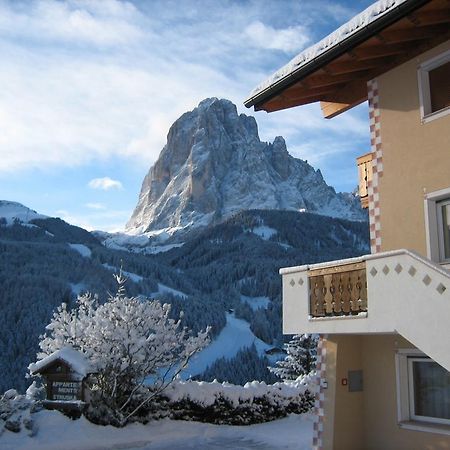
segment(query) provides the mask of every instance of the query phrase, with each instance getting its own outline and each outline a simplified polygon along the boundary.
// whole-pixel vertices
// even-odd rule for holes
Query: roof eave
[[[304,65],[300,67],[243,102],[247,108],[254,106],[255,110],[261,110],[264,103],[280,93],[285,88],[304,78],[335,59],[378,33],[398,20],[431,1],[432,0],[411,0],[397,6],[383,16],[362,28],[344,40],[338,43]]]

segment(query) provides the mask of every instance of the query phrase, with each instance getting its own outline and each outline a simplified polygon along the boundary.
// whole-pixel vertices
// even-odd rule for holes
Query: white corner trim
[[[450,275],[449,271],[444,268],[438,263],[422,256],[414,251],[405,249],[400,249],[361,256],[342,260],[331,261],[307,265],[283,268],[279,269],[279,274],[284,275],[318,269],[339,266],[361,262],[375,260],[403,255],[407,255],[429,267],[435,271],[448,278]]]

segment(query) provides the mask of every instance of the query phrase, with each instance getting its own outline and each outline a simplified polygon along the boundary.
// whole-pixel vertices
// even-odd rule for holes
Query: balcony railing
[[[308,271],[309,287],[310,315],[314,317],[341,316],[347,316],[356,315],[362,312],[367,312],[367,291],[366,268],[365,262],[341,265],[317,269]]]
[[[357,158],[357,162],[359,177],[359,195],[362,208],[368,208],[368,189],[369,181],[371,181],[373,172],[372,169],[372,153],[368,153]]]

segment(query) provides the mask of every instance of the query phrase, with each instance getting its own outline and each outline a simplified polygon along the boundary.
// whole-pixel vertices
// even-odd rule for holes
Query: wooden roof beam
[[[364,60],[378,58],[386,56],[391,56],[400,55],[408,52],[414,49],[421,40],[416,41],[412,41],[394,44],[382,45],[375,45],[364,47],[358,47],[353,50],[353,53],[357,56],[359,60]]]
[[[307,78],[306,79],[308,86],[321,87],[335,85],[350,82],[356,79],[366,79],[370,78],[371,71],[365,69],[358,72],[354,72],[341,74],[337,75],[326,75],[320,74],[316,75],[312,75]]]
[[[423,26],[403,29],[387,30],[381,32],[380,35],[383,40],[387,43],[397,43],[418,40],[423,40],[434,37],[437,35],[442,34],[448,32],[448,24],[439,24],[441,25]]]
[[[313,86],[307,88],[300,86],[294,85],[284,91],[279,97],[288,100],[300,100],[304,98],[308,98],[315,97],[322,95],[326,95],[332,93],[338,89],[342,88],[346,85],[345,81],[340,83],[336,83],[329,85],[319,87]]]
[[[315,103],[320,101],[324,98],[331,95],[329,92],[328,94],[324,94],[294,99],[287,99],[280,96],[275,97],[262,105],[255,111],[263,110],[267,112],[272,112],[312,103]]]
[[[365,98],[360,101],[353,103],[346,103],[330,102],[320,101],[320,105],[322,112],[323,118],[330,119],[352,108],[365,101]]]
[[[430,25],[446,23],[450,23],[450,9],[437,9],[433,10],[420,10],[410,14],[406,17],[410,22],[416,25]]]
[[[353,83],[349,83],[346,87],[335,94],[322,99],[320,103],[324,118],[330,119],[342,113],[367,100],[367,85],[365,81],[357,81]]]
[[[385,57],[381,58],[374,58],[369,60],[359,61],[352,61],[340,62],[332,63],[327,66],[331,73],[331,74],[336,75],[348,73],[357,72],[363,70],[372,69],[377,67],[384,66],[389,64],[393,61],[394,57]]]

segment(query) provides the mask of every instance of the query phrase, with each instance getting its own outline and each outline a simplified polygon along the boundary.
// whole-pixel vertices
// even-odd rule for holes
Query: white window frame
[[[420,360],[433,362],[432,359],[418,349],[412,348],[406,349],[398,349],[396,353],[395,365],[396,365],[397,403],[397,409],[398,423],[401,428],[440,434],[450,435],[450,421],[446,419],[418,416],[414,414],[414,401],[412,379],[412,362]]]
[[[437,111],[433,112],[431,110],[430,85],[429,80],[429,72],[434,69],[450,61],[450,50],[421,64],[418,69],[418,84],[419,88],[420,110],[421,119],[422,123],[426,123],[449,114],[450,114],[450,106]]]
[[[438,213],[439,205],[448,200],[450,201],[450,188],[444,189],[426,194],[424,200],[425,224],[427,251],[427,257],[433,261],[445,265],[450,265],[450,259],[445,259],[443,244],[443,236],[442,219]]]
[[[414,394],[413,373],[413,362],[432,363],[436,363],[431,358],[425,357],[417,357],[409,356],[407,357],[408,373],[409,405],[410,415],[411,419],[419,421],[426,422],[442,424],[450,426],[450,419],[445,419],[433,417],[426,416],[422,416],[415,414],[415,398]]]

